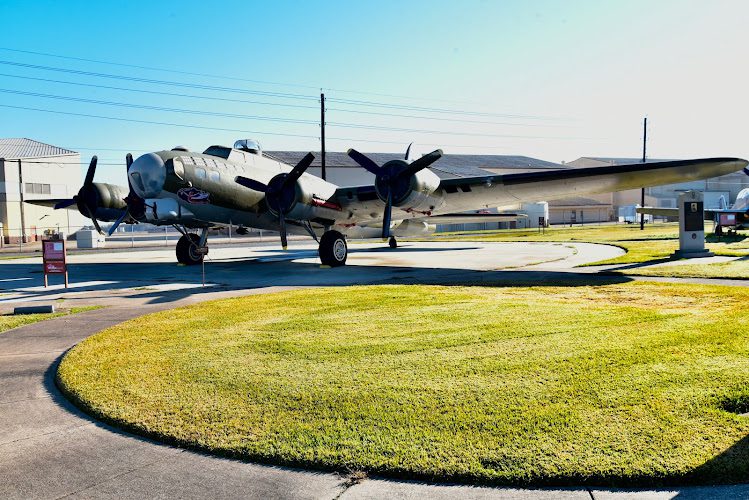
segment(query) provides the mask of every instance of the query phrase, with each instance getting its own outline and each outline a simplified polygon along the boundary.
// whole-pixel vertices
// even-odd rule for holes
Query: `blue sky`
[[[257,137],[267,149],[319,150],[317,95],[322,86],[328,97],[328,150],[400,151],[413,140],[425,151],[439,146],[451,153],[523,154],[557,162],[585,155],[637,156],[640,150],[642,116],[649,116],[649,156],[672,158],[727,155],[749,157],[745,124],[749,103],[746,96],[749,6],[746,2],[639,1],[615,2],[560,1],[260,2],[36,2],[6,0],[0,4],[3,34],[0,44],[0,137],[28,137],[80,150],[85,160],[95,152],[103,159],[100,180],[124,181],[124,172],[117,165],[128,149],[136,152],[169,148],[180,143],[198,151],[213,143],[228,144],[241,137]],[[233,92],[70,73],[71,70],[216,87],[232,87]],[[192,128],[58,114],[5,107],[10,106],[200,127]],[[69,101],[73,98],[184,110],[188,113]],[[55,57],[51,55],[97,60],[117,65]],[[277,122],[257,117],[303,121],[308,123]],[[57,68],[68,72],[23,66],[19,64]],[[205,112],[239,115],[235,117],[200,114]],[[291,94],[266,96],[247,92]],[[376,106],[339,101],[366,101]],[[54,95],[57,99],[19,93]]]

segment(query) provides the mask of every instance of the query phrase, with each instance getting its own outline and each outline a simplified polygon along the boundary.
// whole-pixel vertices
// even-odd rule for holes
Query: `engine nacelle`
[[[286,218],[293,220],[307,220],[319,217],[335,218],[340,208],[326,202],[335,192],[338,187],[320,178],[305,174],[294,183],[293,188],[290,186],[285,189],[279,189],[283,182],[285,174],[278,174],[268,183],[269,189],[273,194],[265,198],[271,213],[277,216],[280,208],[284,213]]]
[[[409,164],[402,160],[393,160],[382,166],[382,173],[375,178],[375,189],[379,199],[386,202],[388,191],[390,190],[393,206],[404,208],[410,208],[417,209],[430,202],[430,195],[440,186],[440,178],[433,172],[427,169],[421,170],[412,175],[400,176],[399,173],[407,168]]]
[[[422,220],[414,220],[406,219],[391,232],[396,236],[403,237],[424,236],[433,234],[436,230],[436,224],[430,224]]]

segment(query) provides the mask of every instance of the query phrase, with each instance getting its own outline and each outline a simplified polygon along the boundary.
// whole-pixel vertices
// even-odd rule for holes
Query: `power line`
[[[314,120],[310,120],[279,118],[263,116],[237,114],[174,108],[126,103],[113,101],[106,101],[74,97],[13,90],[0,88],[0,92],[21,95],[36,97],[94,104],[160,111],[174,112],[230,118],[281,122],[285,123],[306,124],[317,124],[318,122]]]
[[[404,99],[424,101],[447,102],[459,104],[464,103],[479,104],[474,102],[447,99],[427,98],[419,96],[412,96],[392,94],[346,89],[317,86],[295,83],[282,82],[248,79],[239,77],[206,73],[191,72],[180,70],[139,65],[63,55],[4,47],[0,47],[0,50],[11,52],[29,54],[48,57],[116,66],[179,74],[212,78],[217,79],[239,81],[269,85],[283,86],[314,89],[324,89],[336,92],[347,93]]]
[[[59,80],[19,75],[0,73],[1,77],[13,78],[93,88],[97,88],[156,95],[160,95],[226,102],[230,102],[301,109],[318,110],[317,106],[286,103],[278,103],[231,98],[180,93],[112,86],[97,84]],[[433,116],[424,116],[351,109],[326,107],[326,110],[360,115],[361,114],[376,116],[405,118],[422,120],[480,124],[523,127],[546,127],[550,125],[503,122],[497,122]]]
[[[318,139],[318,136],[313,136],[298,134],[293,134],[274,132],[263,132],[224,128],[202,126],[165,122],[132,119],[80,113],[52,110],[37,108],[8,105],[0,103],[0,107],[23,110],[65,115],[93,118],[134,123],[161,125],[196,129],[235,132],[250,134],[270,135],[314,139]]]
[[[560,120],[560,117],[551,117],[536,115],[521,115],[481,112],[473,111],[438,108],[433,108],[384,103],[380,102],[335,98],[330,98],[329,101],[345,104],[392,109],[399,109],[435,113],[483,116],[490,116],[502,118],[534,119],[543,120]]]
[[[0,104],[0,107],[21,110],[73,116],[136,123],[169,126],[194,129],[209,130],[228,132],[236,132],[244,134],[271,135],[275,136],[292,137],[319,140],[317,136],[271,132],[252,131],[246,130],[195,125],[123,118],[81,113],[69,112],[4,104]],[[331,140],[351,142],[356,142],[405,145],[404,141],[390,141],[367,139],[340,137],[327,137]],[[506,149],[505,147],[476,145],[435,144],[422,142],[423,145],[439,147],[468,148],[497,149]]]
[[[186,109],[134,104],[112,101],[107,101],[32,92],[20,91],[0,88],[0,93],[4,93],[76,102],[80,102],[99,105],[123,107],[127,108],[190,114],[248,120],[255,120],[297,124],[316,125],[320,122],[314,120],[294,119],[252,115],[246,115]],[[328,126],[340,128],[356,128],[361,129],[411,133],[477,137],[500,138],[549,139],[569,139],[571,138],[540,136],[528,136],[505,134],[487,134],[468,132],[388,127],[382,126],[335,122],[328,122]]]
[[[149,94],[192,98],[208,100],[262,105],[306,109],[313,109],[318,110],[317,106],[286,103],[275,103],[263,101],[257,101],[211,96],[204,96],[192,94],[185,94],[174,92],[166,92],[153,90],[137,89],[79,82],[75,82],[27,76],[0,73],[0,76],[14,78],[62,84],[123,91]]]
[[[72,74],[102,78],[117,79],[151,84],[173,86],[206,90],[220,92],[247,94],[291,99],[308,100],[317,101],[317,97],[311,97],[306,95],[264,91],[260,91],[228,87],[224,87],[191,83],[152,79],[110,74],[37,65],[0,60],[0,64],[26,68],[67,73]]]
[[[79,75],[113,79],[117,79],[142,83],[190,88],[219,92],[238,93],[290,99],[318,101],[318,98],[304,95],[251,90],[228,87],[223,87],[182,82],[160,80],[85,71],[0,60],[0,64],[26,68],[60,72]],[[328,98],[332,102],[337,102],[343,104],[362,106],[446,114],[451,114],[505,118],[548,120],[558,120],[561,118],[530,115],[519,115],[471,111],[441,108],[433,108],[384,103],[379,102],[334,98]]]

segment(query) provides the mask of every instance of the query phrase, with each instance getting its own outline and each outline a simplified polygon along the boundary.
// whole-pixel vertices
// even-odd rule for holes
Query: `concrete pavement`
[[[430,283],[471,285],[492,282],[577,285],[629,281],[629,277],[611,277],[569,273],[571,265],[602,259],[619,249],[583,244],[462,244],[418,243],[394,251],[381,251],[380,246],[352,245],[351,265],[341,269],[320,269],[308,247],[300,247],[285,255],[267,247],[251,251],[251,259],[236,255],[237,250],[211,249],[212,261],[205,267],[209,286],[203,287],[195,268],[178,267],[171,262],[171,252],[104,253],[75,259],[71,271],[72,290],[65,291],[58,285],[46,290],[38,286],[40,262],[0,261],[0,307],[7,309],[18,303],[44,303],[64,301],[65,306],[100,304],[108,308],[36,323],[0,335],[0,498],[153,498],[369,498],[689,498],[749,498],[749,485],[708,488],[683,488],[648,491],[587,489],[524,489],[439,485],[349,476],[259,465],[209,456],[153,442],[106,426],[79,411],[60,394],[53,382],[57,362],[65,351],[94,332],[136,316],[203,300],[245,294],[273,292],[296,287],[374,283]]]

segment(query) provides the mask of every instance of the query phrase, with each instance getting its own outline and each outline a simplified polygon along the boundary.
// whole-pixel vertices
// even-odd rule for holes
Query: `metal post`
[[[326,156],[325,133],[325,95],[321,91],[321,97],[320,101],[321,105],[321,177],[324,181],[326,178]]]
[[[646,163],[646,154],[647,132],[647,118],[645,116],[643,126],[643,142],[642,159],[642,163]],[[645,207],[645,189],[644,186],[641,190],[641,207]],[[640,217],[640,229],[644,231],[644,226],[645,214],[641,212]]]
[[[21,237],[21,243],[25,242],[26,236],[25,220],[24,203],[24,189],[22,171],[22,165],[20,157],[18,160],[19,176],[20,207],[21,229],[22,236]]]

